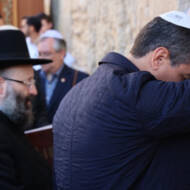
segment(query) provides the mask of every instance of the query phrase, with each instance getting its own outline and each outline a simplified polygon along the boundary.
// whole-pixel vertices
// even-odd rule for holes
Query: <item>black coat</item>
[[[137,67],[126,58],[116,53],[110,53],[100,62],[102,63],[96,71],[89,77],[77,85],[64,97],[55,116],[53,125],[54,131],[54,165],[56,177],[57,189],[72,190],[190,190],[190,153],[189,149],[190,145],[190,80],[186,80],[181,82],[165,82],[156,80],[149,72],[139,71]]]
[[[0,112],[0,189],[3,190],[48,190],[52,189],[52,173],[48,165],[45,161],[33,148],[28,142],[24,135],[23,131],[17,126],[12,123],[5,115]]]

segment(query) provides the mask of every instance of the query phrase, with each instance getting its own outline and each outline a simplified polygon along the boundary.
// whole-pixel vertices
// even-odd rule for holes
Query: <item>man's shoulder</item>
[[[60,75],[70,75],[71,76],[76,75],[81,78],[84,78],[89,76],[90,75],[84,72],[70,67],[66,65],[64,65],[64,68]]]
[[[117,62],[124,64],[128,61],[128,59],[122,55],[118,53],[114,52],[110,52],[108,53],[103,57],[101,61],[99,61],[99,64],[106,63],[119,63]]]
[[[75,73],[78,73],[79,77],[85,78],[89,76],[89,74],[79,70],[74,70]]]

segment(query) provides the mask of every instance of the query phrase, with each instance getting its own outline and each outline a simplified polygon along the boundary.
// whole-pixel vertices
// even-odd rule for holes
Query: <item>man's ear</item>
[[[5,81],[1,76],[0,78],[0,98],[1,98],[5,97],[6,91],[6,85]]]
[[[33,32],[36,31],[33,25],[29,25],[28,29],[30,29],[28,30]]]
[[[48,25],[51,30],[53,27],[53,23],[49,22]]]
[[[157,48],[153,51],[152,58],[152,69],[154,70],[158,70],[160,67],[161,66],[166,63],[168,63],[169,56],[169,52],[167,48],[163,47],[159,47]]]
[[[63,58],[66,56],[66,52],[63,48],[61,51],[60,49],[60,53]]]

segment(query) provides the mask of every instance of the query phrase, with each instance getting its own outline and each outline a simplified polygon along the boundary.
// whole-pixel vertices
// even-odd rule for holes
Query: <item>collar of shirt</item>
[[[105,56],[103,58],[99,63],[99,65],[104,64],[110,64],[117,65],[122,67],[129,72],[136,72],[140,70],[128,59],[122,55],[118,53],[114,52],[111,52],[109,53]]]
[[[32,58],[38,58],[38,50],[36,44],[32,43],[32,42],[30,38],[31,37],[27,37],[26,40],[26,42],[31,59]]]
[[[46,102],[48,106],[50,101],[50,100],[56,87],[57,83],[59,79],[59,76],[64,67],[64,65],[54,74],[50,75],[46,75],[44,71],[42,69],[40,74],[44,80],[45,88],[46,98]]]
[[[41,68],[40,74],[43,79],[46,79],[44,80],[50,83],[52,82],[57,78],[58,78],[60,74],[64,67],[64,63],[59,70],[54,74],[49,74],[47,75]]]

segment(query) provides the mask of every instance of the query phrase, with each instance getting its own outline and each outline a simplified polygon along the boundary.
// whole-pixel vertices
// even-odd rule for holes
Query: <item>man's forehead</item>
[[[40,42],[38,44],[38,48],[40,52],[45,51],[49,51],[51,48],[53,51],[54,47],[54,39],[52,38],[47,38],[40,40]]]
[[[31,72],[32,73],[33,72],[33,68],[32,65],[14,65],[16,66],[11,66],[4,69],[5,72],[10,73],[16,73],[20,72],[23,73],[24,76],[25,74]]]
[[[54,38],[42,38],[42,40],[41,38],[38,44],[38,45],[46,43],[47,44],[53,44],[54,40]]]

